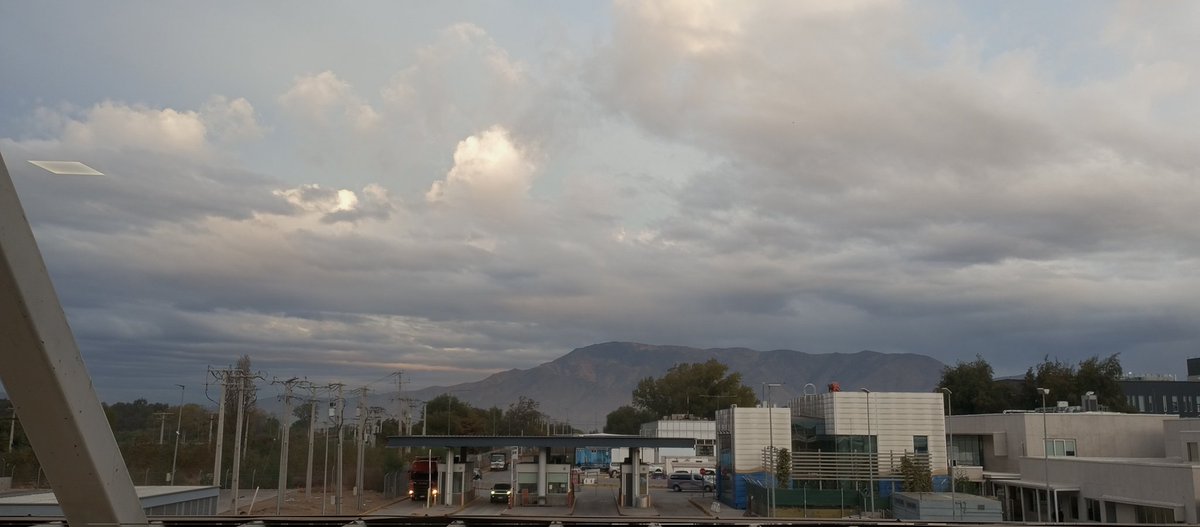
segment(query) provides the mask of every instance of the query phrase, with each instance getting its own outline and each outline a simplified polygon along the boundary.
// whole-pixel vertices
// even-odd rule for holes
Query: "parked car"
[[[698,491],[711,492],[714,486],[702,476],[698,474],[682,473],[675,473],[669,475],[668,487],[677,492],[688,491]]]
[[[498,483],[493,486],[490,495],[490,501],[493,503],[505,503],[509,501],[512,495],[512,486],[508,483]]]

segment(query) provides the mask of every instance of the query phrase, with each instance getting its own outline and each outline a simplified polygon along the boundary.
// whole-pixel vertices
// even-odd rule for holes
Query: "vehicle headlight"
[[[434,488],[436,489],[432,489],[432,494],[436,496],[438,493],[438,489]]]
[[[408,493],[410,496],[414,494],[414,490],[413,489],[409,489]]]

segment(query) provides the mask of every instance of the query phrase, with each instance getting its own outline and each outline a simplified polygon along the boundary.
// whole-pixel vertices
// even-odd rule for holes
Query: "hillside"
[[[468,390],[454,395],[476,406],[505,408],[523,395],[540,402],[542,411],[557,419],[570,421],[575,427],[587,430],[602,428],[605,416],[615,408],[629,403],[632,390],[642,378],[660,376],[675,364],[701,362],[715,358],[741,374],[745,383],[756,389],[764,382],[785,382],[784,386],[773,391],[775,400],[784,401],[800,394],[806,383],[813,383],[821,392],[829,382],[838,381],[845,391],[866,387],[874,391],[930,391],[938,381],[943,364],[930,357],[917,354],[887,354],[870,351],[851,353],[814,354],[788,350],[759,351],[743,348],[707,349],[622,342],[609,342],[576,349],[557,359],[529,369],[500,372],[479,381],[444,387],[433,387],[406,393],[410,397],[427,400],[450,390]]]

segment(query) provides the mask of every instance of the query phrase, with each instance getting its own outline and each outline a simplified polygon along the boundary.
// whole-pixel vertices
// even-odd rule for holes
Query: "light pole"
[[[176,386],[180,387],[181,391],[181,402],[178,410],[177,425],[173,457],[170,481],[170,485],[176,485],[175,479],[176,473],[176,465],[181,434],[181,425],[182,413],[184,402],[185,385],[177,384]]]
[[[939,389],[946,395],[947,411],[947,418],[945,423],[947,434],[947,447],[946,451],[948,471],[950,482],[951,506],[952,520],[954,519],[956,506],[955,501],[955,491],[954,462],[952,454],[953,444],[953,437],[951,428],[952,408],[952,404],[951,397],[953,393],[949,388],[943,387]]]
[[[1049,452],[1047,422],[1046,412],[1047,414],[1046,397],[1051,391],[1047,388],[1036,388],[1041,395],[1043,419],[1043,438],[1044,460],[1044,472],[1046,492],[1047,510],[1047,514],[1052,522],[1057,520],[1054,508],[1052,507],[1051,488],[1049,477],[1049,473],[1048,456]]]
[[[766,395],[766,403],[768,415],[769,441],[769,454],[770,465],[767,470],[771,477],[768,479],[770,486],[768,500],[768,517],[773,517],[774,513],[776,478],[777,467],[775,466],[777,462],[775,448],[773,442],[774,435],[773,422],[773,405],[771,402],[771,389],[775,387],[780,387],[783,383],[763,383],[764,388]]]
[[[875,460],[872,454],[873,449],[872,447],[873,441],[871,431],[871,416],[869,398],[871,391],[863,387],[860,391],[866,394],[867,428],[867,456],[869,463],[870,508],[873,514],[875,506],[874,472],[875,470]]]

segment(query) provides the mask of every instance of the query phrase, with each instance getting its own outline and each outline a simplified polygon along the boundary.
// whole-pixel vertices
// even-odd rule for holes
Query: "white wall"
[[[974,435],[992,439],[984,444],[984,466],[987,471],[1020,472],[1019,459],[1024,456],[1041,458],[1045,453],[1043,439],[1043,415],[1045,419],[1046,436],[1053,439],[1076,439],[1077,457],[1162,458],[1166,455],[1163,436],[1164,421],[1178,421],[1178,416],[1147,414],[1125,414],[1102,412],[1083,413],[1032,413],[957,415],[948,419],[950,431],[957,435]]]
[[[1197,524],[1197,502],[1200,497],[1200,465],[1145,459],[1050,458],[1048,468],[1042,458],[1026,457],[1020,461],[1020,472],[1024,481],[1044,482],[1047,467],[1051,484],[1078,487],[1082,505],[1082,498],[1178,509],[1176,519]]]
[[[728,412],[729,424],[732,432],[733,457],[732,462],[737,473],[769,471],[763,467],[763,451],[773,442],[776,449],[791,448],[791,434],[790,411],[787,407],[769,408],[733,408],[719,411],[718,413]]]
[[[870,415],[870,434],[876,436],[881,473],[887,473],[885,469],[890,454],[898,458],[907,452],[914,452],[914,436],[927,436],[932,474],[943,475],[947,473],[946,456],[946,437],[943,405],[945,397],[940,393],[904,392],[873,392],[869,394]],[[861,392],[833,392],[820,395],[826,420],[826,433],[833,435],[868,435],[868,394]]]
[[[1189,442],[1195,442],[1200,443],[1200,419],[1189,418],[1164,422],[1164,443],[1165,457],[1187,461],[1187,452],[1184,445]]]

